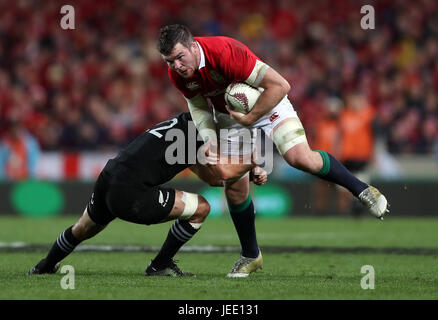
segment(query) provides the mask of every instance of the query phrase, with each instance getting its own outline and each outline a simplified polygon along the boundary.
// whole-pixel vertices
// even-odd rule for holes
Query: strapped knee
[[[298,144],[306,141],[306,137],[304,129],[301,122],[298,118],[291,118],[290,120],[285,122],[275,129],[272,138],[277,147],[278,151],[283,155],[291,148]]]
[[[193,193],[185,192],[183,192],[182,196],[182,200],[185,204],[184,209],[182,213],[179,218],[179,219],[184,220],[190,219],[190,217],[194,215],[196,213],[198,206],[198,195]]]

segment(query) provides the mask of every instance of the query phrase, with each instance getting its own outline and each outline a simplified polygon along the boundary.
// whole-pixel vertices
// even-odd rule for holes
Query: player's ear
[[[196,41],[193,40],[190,45],[190,49],[193,53],[194,51],[195,50],[197,46]]]

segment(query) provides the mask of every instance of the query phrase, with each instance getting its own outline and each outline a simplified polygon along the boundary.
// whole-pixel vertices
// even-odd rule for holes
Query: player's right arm
[[[287,95],[290,90],[290,86],[286,79],[268,65],[260,60],[245,45],[234,39],[223,37],[221,43],[225,43],[223,52],[217,52],[215,56],[218,67],[224,74],[226,78],[232,81],[242,81],[252,86],[264,89],[251,111],[247,114],[243,116],[227,108],[228,111],[235,120],[244,126],[250,126],[270,111]]]
[[[210,165],[206,166],[214,175],[220,177],[221,180],[225,181],[237,179],[241,177],[253,168],[255,167],[255,164],[243,164],[219,163],[216,165]],[[225,161],[229,161],[228,159]]]
[[[229,166],[228,168],[230,171],[226,172],[222,171],[222,178],[217,171],[214,170],[215,168],[211,166],[207,166],[199,164],[195,164],[189,168],[193,172],[202,180],[207,183],[211,186],[222,187],[224,186],[226,181],[230,181],[235,179],[239,179],[249,170],[252,170],[252,174],[253,182],[257,185],[264,185],[268,178],[266,171],[261,168],[257,166],[247,170],[247,171],[238,171],[241,169],[236,169],[240,166],[234,164]],[[220,166],[215,166],[216,168],[220,170]]]
[[[251,169],[246,168],[246,172],[239,169],[235,169],[241,166],[233,165],[228,166],[229,172],[222,171],[222,176],[211,166],[207,166],[199,164],[195,164],[189,168],[193,172],[202,180],[212,186],[224,187],[226,181],[236,180],[242,177],[250,170],[252,170],[253,182],[257,185],[263,185],[266,183],[268,175],[267,175],[266,171],[261,168],[256,166]],[[219,170],[220,166],[214,166]]]
[[[250,112],[243,117],[239,119],[239,122],[244,125],[249,126],[253,124],[276,106],[287,94],[290,90],[290,86],[286,79],[285,79],[277,72],[273,69],[268,66],[266,70],[260,78],[260,82],[257,83],[257,87],[260,87],[264,89],[262,93],[255,104]],[[249,78],[245,82],[250,83]],[[256,64],[255,71],[257,67]]]
[[[232,110],[227,107],[228,112],[230,113],[231,117],[244,126],[250,126],[253,124],[270,111],[285,97],[290,90],[290,86],[286,79],[285,79],[276,71],[262,62],[258,61],[255,66],[250,76],[244,81],[251,86],[262,88],[264,89],[257,101],[249,113],[243,115]]]
[[[230,156],[222,155],[220,151],[216,154],[214,150],[210,149],[212,144],[208,143],[201,146],[202,151],[206,156],[218,160],[213,164],[209,163],[205,165],[198,164],[195,168],[191,168],[201,179],[212,185],[222,185],[223,182],[235,180],[239,179],[251,170],[257,167],[256,154],[255,150],[251,156],[251,161],[248,163],[241,163],[237,164],[233,163]],[[210,180],[215,180],[212,184]],[[217,179],[220,182],[216,182]]]

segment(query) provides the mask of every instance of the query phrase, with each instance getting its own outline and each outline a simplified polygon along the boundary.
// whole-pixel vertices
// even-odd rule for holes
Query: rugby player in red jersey
[[[212,37],[194,37],[185,25],[170,25],[161,27],[157,47],[168,67],[169,78],[174,85],[184,96],[193,119],[204,141],[217,141],[217,129],[234,129],[243,132],[251,128],[252,139],[248,142],[253,144],[257,128],[261,128],[272,139],[281,155],[289,165],[344,187],[360,200],[374,216],[382,219],[387,210],[387,200],[377,189],[359,180],[331,155],[323,150],[312,151],[308,144],[303,126],[287,96],[290,90],[290,85],[279,73],[262,61],[243,44],[232,38],[220,36]],[[238,180],[225,184],[225,194],[230,208],[230,212],[242,245],[242,253],[228,277],[245,277],[262,266],[262,256],[257,244],[254,220],[254,208],[249,196],[249,180],[247,175]],[[224,91],[230,83],[239,81],[264,90],[251,111],[245,115],[229,110],[224,99]],[[234,131],[229,131],[234,133],[219,138],[220,148],[231,156],[237,154],[241,156],[245,149],[239,142],[239,134]],[[227,143],[229,147],[223,147],[223,143]]]

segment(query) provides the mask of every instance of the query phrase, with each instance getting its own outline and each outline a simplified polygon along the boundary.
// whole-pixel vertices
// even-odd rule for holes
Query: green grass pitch
[[[153,248],[148,251],[110,252],[78,250],[66,258],[61,264],[73,266],[75,271],[75,289],[66,291],[60,287],[63,274],[27,276],[26,272],[47,253],[47,249],[64,229],[74,223],[78,217],[62,217],[47,219],[33,219],[0,215],[0,299],[105,299],[202,300],[206,299],[225,300],[359,299],[438,299],[438,219],[428,218],[397,218],[389,217],[383,222],[369,217],[361,219],[345,218],[314,218],[256,219],[258,238],[264,258],[264,268],[245,279],[229,279],[225,276],[239,255],[237,236],[230,218],[208,219],[198,234],[187,244],[187,248],[215,248],[220,250],[211,252],[196,252],[182,251],[176,256],[182,269],[198,274],[194,279],[179,278],[147,277],[143,275],[145,268],[165,238],[171,223],[151,226],[142,226],[116,220],[97,236],[83,243],[87,245],[132,245]],[[363,290],[361,280],[366,274],[360,273],[363,265],[371,265],[374,269],[374,289]],[[32,249],[17,248],[20,243],[40,245]]]

